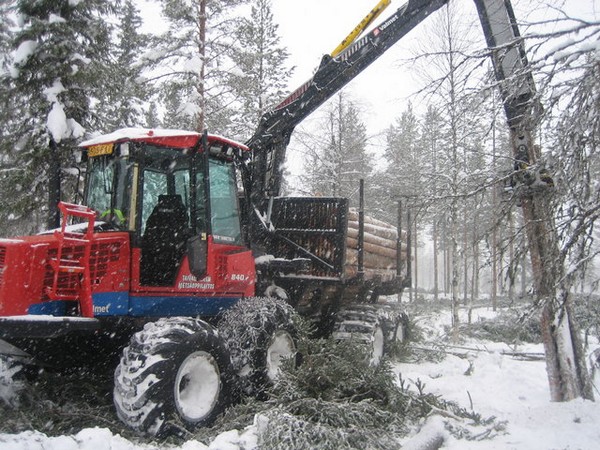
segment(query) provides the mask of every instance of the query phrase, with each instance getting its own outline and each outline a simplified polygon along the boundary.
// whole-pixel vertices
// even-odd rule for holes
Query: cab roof
[[[191,131],[168,129],[123,128],[108,134],[98,136],[85,141],[79,144],[80,147],[86,148],[102,144],[114,144],[129,141],[141,142],[158,145],[179,148],[188,148],[198,144],[199,140],[203,137],[201,133]],[[210,143],[222,143],[246,151],[250,151],[246,145],[218,135],[208,134],[208,139]]]

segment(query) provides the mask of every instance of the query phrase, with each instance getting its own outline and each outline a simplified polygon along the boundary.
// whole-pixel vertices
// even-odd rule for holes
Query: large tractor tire
[[[357,305],[357,306],[346,308],[337,313],[333,331],[332,338],[338,340],[351,339],[361,343],[365,346],[370,364],[375,366],[379,365],[385,353],[386,347],[386,331],[382,320],[376,308],[366,305]]]
[[[19,398],[26,385],[23,365],[17,360],[9,356],[4,355],[0,355],[0,403],[12,407],[17,407],[19,404]]]
[[[396,344],[401,344],[405,342],[409,339],[409,317],[403,310],[391,305],[378,305],[377,310],[377,314],[385,332],[386,344],[386,352],[388,346]]]
[[[236,305],[226,312],[219,326],[220,332],[228,346],[232,358],[232,362],[237,373],[241,389],[243,393],[261,398],[266,387],[272,384],[277,377],[282,363],[285,358],[292,358],[296,356],[297,340],[299,335],[297,314],[291,306],[280,299],[256,297],[248,299],[242,299]]]
[[[200,320],[189,318],[178,317],[161,319],[156,322],[146,324],[143,329],[132,336],[129,346],[124,349],[120,363],[115,372],[114,402],[119,418],[134,430],[157,437],[178,433],[182,427],[189,430],[211,423],[232,401],[235,382],[229,353],[218,333],[212,326]]]

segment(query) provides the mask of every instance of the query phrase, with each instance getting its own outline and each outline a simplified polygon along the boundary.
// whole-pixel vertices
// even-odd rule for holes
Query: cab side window
[[[215,160],[211,160],[209,166],[210,188],[211,221],[213,238],[218,242],[224,243],[241,244],[241,233],[237,194],[237,189],[233,169],[233,165],[222,161]]]
[[[158,202],[159,195],[167,193],[167,175],[163,173],[146,170],[144,173],[143,198],[142,205],[142,226],[141,233],[143,234],[145,230],[147,221],[150,215],[156,206]]]

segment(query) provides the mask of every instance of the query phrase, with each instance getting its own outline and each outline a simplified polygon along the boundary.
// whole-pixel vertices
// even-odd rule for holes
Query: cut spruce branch
[[[441,352],[462,358],[467,358],[470,352],[483,352],[491,354],[496,353],[504,356],[508,356],[517,359],[535,361],[541,361],[545,360],[545,354],[540,352],[527,352],[507,351],[503,350],[499,352],[483,348],[474,348],[446,345],[442,346],[438,345],[430,347],[411,345],[411,349],[424,351]],[[454,349],[456,350],[449,350]]]

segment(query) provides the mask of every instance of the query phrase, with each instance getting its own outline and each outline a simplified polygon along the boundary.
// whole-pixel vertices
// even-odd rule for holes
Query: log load
[[[382,282],[386,282],[391,281],[397,278],[396,270],[386,269],[378,269],[364,268],[364,279],[369,280],[377,279]],[[354,277],[358,275],[358,269],[356,265],[348,265],[347,263],[344,267],[346,277],[350,278]]]
[[[380,220],[373,218],[369,216],[365,215],[364,217],[365,225],[365,231],[368,225],[374,230],[379,229],[377,232],[385,233],[384,229],[385,230],[391,230],[392,234],[397,237],[397,228],[396,226]],[[348,222],[356,222],[358,225],[359,215],[355,209],[351,208],[348,214]],[[406,232],[404,229],[402,232],[402,240],[405,241],[406,239]],[[356,224],[356,230],[358,227]]]
[[[379,278],[383,281],[389,281],[396,277],[398,237],[397,228],[392,225],[368,216],[364,216],[364,250],[363,255],[364,275],[366,279]],[[351,277],[358,274],[358,238],[359,232],[358,211],[350,209],[348,219],[348,226],[346,242],[347,248],[345,270],[346,276]],[[407,254],[406,239],[406,232],[402,230],[402,235],[400,253],[401,261],[406,261]]]

